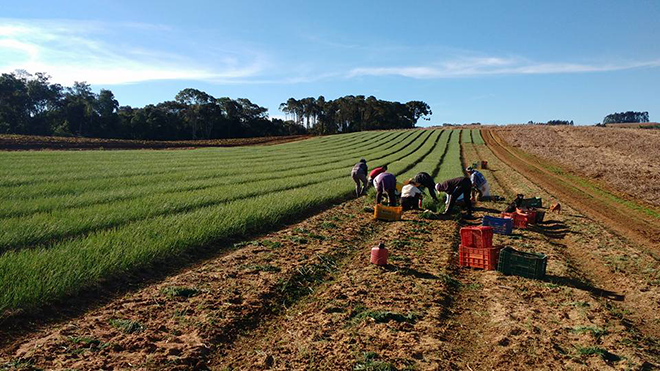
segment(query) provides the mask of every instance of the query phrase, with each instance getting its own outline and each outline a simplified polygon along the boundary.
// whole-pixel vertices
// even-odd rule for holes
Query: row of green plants
[[[328,152],[340,153],[344,150],[387,136],[395,136],[397,132],[378,132],[361,138],[357,138],[344,143],[347,139],[315,144],[313,139],[303,145],[292,146],[285,152],[275,152],[269,148],[278,146],[254,146],[250,152],[239,153],[231,149],[215,154],[211,149],[188,151],[159,151],[168,153],[166,157],[159,157],[160,153],[150,156],[143,154],[150,151],[121,151],[107,152],[107,157],[85,156],[85,152],[46,152],[50,156],[27,154],[21,157],[12,152],[6,156],[7,162],[2,166],[4,176],[0,180],[0,186],[14,186],[52,180],[62,181],[67,180],[79,180],[101,175],[116,174],[128,176],[142,174],[150,170],[160,171],[167,170],[187,170],[201,166],[220,168],[231,168],[234,163],[238,161],[247,165],[258,165],[266,157],[276,160],[288,159],[292,161],[324,155]],[[77,155],[68,162],[61,154],[73,153]],[[47,168],[39,167],[45,161],[49,161],[53,164]],[[174,152],[185,152],[178,156]]]
[[[324,172],[309,174],[306,167],[293,169],[277,179],[256,180],[246,183],[231,183],[203,188],[198,190],[169,193],[156,193],[137,198],[107,203],[99,203],[82,207],[57,209],[36,214],[3,219],[4,228],[0,232],[0,251],[19,248],[57,241],[64,238],[69,238],[96,230],[121,226],[138,220],[188,211],[193,209],[257,196],[266,193],[271,193],[318,183],[333,179],[346,178],[347,168],[354,164],[356,155],[354,153],[350,158],[337,161],[341,166],[337,167],[337,163],[328,165]],[[375,148],[372,153],[357,152],[388,162],[398,158],[413,150],[406,147],[412,145],[411,141],[404,141],[385,152]],[[428,132],[418,137],[428,136]]]
[[[115,177],[109,176],[91,178],[87,180],[52,182],[14,187],[4,194],[6,200],[26,200],[30,202],[15,202],[17,209],[7,207],[6,211],[11,215],[27,207],[44,202],[51,203],[60,201],[64,204],[68,204],[73,200],[86,197],[92,194],[105,199],[108,193],[119,192],[124,195],[128,193],[162,189],[162,192],[190,189],[197,189],[215,184],[227,184],[248,182],[258,178],[263,179],[277,179],[281,174],[294,169],[301,169],[301,164],[309,168],[308,172],[311,173],[328,170],[328,165],[336,165],[336,160],[342,160],[349,163],[355,161],[354,156],[359,156],[366,151],[377,149],[382,150],[387,150],[394,147],[387,145],[384,139],[369,146],[355,148],[343,152],[339,158],[318,156],[304,162],[291,162],[285,161],[281,164],[263,160],[261,166],[250,166],[237,161],[233,170],[193,167],[186,170],[167,172],[162,173]],[[406,141],[412,134],[419,135],[412,132],[406,134]]]
[[[201,248],[224,248],[220,242],[227,238],[240,236],[274,227],[319,206],[340,200],[353,194],[353,183],[349,177],[349,168],[357,159],[351,158],[348,168],[289,179],[288,185],[269,181],[245,186],[249,191],[240,198],[220,200],[223,192],[216,189],[207,193],[181,193],[174,202],[169,198],[178,194],[156,195],[158,202],[170,203],[156,215],[147,207],[157,200],[149,198],[150,202],[128,204],[112,209],[114,202],[104,205],[110,209],[91,210],[87,217],[98,223],[103,223],[101,214],[114,210],[113,218],[121,218],[122,213],[131,215],[134,220],[94,229],[94,223],[86,223],[92,229],[76,230],[76,223],[85,223],[84,217],[69,225],[71,229],[58,229],[63,219],[52,219],[45,229],[58,232],[44,240],[44,233],[38,231],[38,222],[33,228],[17,222],[11,229],[21,228],[35,234],[40,244],[19,247],[15,244],[0,256],[0,310],[31,309],[76,293],[88,287],[165,262],[174,261]],[[417,131],[403,142],[385,152],[374,152],[365,156],[372,166],[383,163],[390,163],[390,169],[403,179],[421,170],[419,164],[443,149],[441,131]],[[59,215],[64,219],[77,217],[77,213]],[[241,190],[234,187],[232,193]]]

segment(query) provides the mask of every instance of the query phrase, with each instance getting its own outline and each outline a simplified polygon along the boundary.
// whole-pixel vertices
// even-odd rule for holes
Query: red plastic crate
[[[489,226],[473,226],[469,227],[464,227],[460,229],[461,239],[461,244],[467,247],[488,248],[492,248],[493,228]]]
[[[459,248],[459,266],[464,266],[488,270],[495,270],[497,267],[499,257],[499,253],[503,246],[497,246],[489,248],[483,248],[469,247],[461,245]]]
[[[534,224],[536,223],[537,213],[536,209],[517,209],[517,213],[521,215],[526,218],[527,224]]]
[[[527,216],[516,212],[512,213],[501,212],[501,217],[505,218],[509,218],[513,219],[514,228],[524,229],[528,227],[527,218]]]

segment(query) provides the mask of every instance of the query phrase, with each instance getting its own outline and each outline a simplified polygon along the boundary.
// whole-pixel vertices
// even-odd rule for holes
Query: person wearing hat
[[[443,215],[448,215],[450,211],[456,202],[460,195],[463,195],[464,203],[467,213],[467,217],[472,217],[472,206],[470,196],[472,185],[469,177],[459,177],[457,178],[449,179],[442,183],[437,183],[435,186],[435,190],[439,192],[445,192],[448,196],[448,201],[446,209],[443,213]]]
[[[483,174],[469,166],[466,170],[470,178],[472,184],[472,188],[478,193],[478,200],[482,200],[486,199],[490,197],[490,188],[488,183]]]
[[[351,172],[351,176],[356,185],[356,197],[358,197],[366,192],[368,185],[367,178],[366,176],[368,171],[368,167],[365,159],[363,158],[354,166]]]
[[[418,187],[422,189],[427,188],[430,195],[436,202],[439,202],[435,193],[435,182],[433,178],[428,173],[424,172],[420,172],[414,176],[411,180],[412,182],[416,183]]]
[[[401,204],[403,211],[414,209],[417,209],[420,202],[422,198],[422,191],[418,187],[420,185],[410,179],[406,183],[402,188],[401,193]]]

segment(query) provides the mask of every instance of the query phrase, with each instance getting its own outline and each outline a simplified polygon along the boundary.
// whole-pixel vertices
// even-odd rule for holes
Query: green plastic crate
[[[522,205],[523,207],[534,208],[541,208],[542,206],[542,199],[538,197],[534,198],[522,199]]]
[[[506,275],[515,275],[528,278],[540,279],[545,278],[547,262],[547,257],[545,254],[537,253],[531,253],[518,251],[510,247],[505,247],[500,251],[497,270]]]

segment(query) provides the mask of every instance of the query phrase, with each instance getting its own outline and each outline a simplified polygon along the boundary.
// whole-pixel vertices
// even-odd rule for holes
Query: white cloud
[[[604,72],[646,67],[660,67],[660,60],[654,60],[642,62],[631,62],[616,64],[590,64],[568,63],[543,63],[531,61],[521,58],[507,58],[491,57],[473,58],[459,58],[423,66],[368,67],[360,67],[350,70],[347,77],[368,76],[380,76],[393,75],[419,79],[451,78],[492,75],[541,74],[598,72]]]
[[[244,50],[206,55],[202,62],[189,55],[163,52],[155,48],[132,43],[120,43],[113,40],[117,29],[128,29],[133,35],[142,33],[157,32],[159,37],[167,40],[169,28],[164,26],[132,23],[128,24],[108,24],[96,22],[34,20],[30,21],[21,21],[0,19],[0,72],[10,72],[17,69],[23,69],[29,72],[45,72],[52,76],[52,81],[70,86],[74,81],[86,81],[92,84],[119,84],[134,83],[153,80],[171,80],[175,79],[196,80],[204,80],[214,82],[229,82],[256,76],[261,73],[266,64],[266,58],[258,52]]]

